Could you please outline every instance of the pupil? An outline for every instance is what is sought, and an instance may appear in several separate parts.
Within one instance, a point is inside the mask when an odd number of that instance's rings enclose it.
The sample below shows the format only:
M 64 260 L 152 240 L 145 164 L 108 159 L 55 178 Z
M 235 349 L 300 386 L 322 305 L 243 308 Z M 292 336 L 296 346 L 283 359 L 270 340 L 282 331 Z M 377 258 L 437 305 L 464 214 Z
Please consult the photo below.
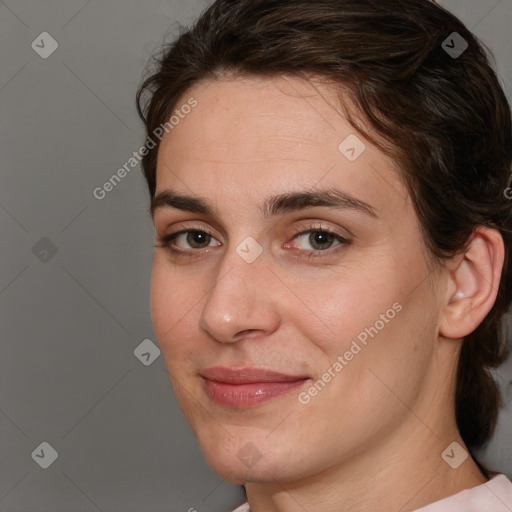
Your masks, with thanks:
M 200 245 L 204 243 L 209 235 L 205 233 L 197 231 L 188 234 L 192 241 L 191 245 L 195 244 Z
M 325 244 L 329 245 L 331 236 L 329 233 L 323 232 L 316 232 L 311 235 L 312 239 L 310 240 L 313 246 L 318 245 L 325 245 Z

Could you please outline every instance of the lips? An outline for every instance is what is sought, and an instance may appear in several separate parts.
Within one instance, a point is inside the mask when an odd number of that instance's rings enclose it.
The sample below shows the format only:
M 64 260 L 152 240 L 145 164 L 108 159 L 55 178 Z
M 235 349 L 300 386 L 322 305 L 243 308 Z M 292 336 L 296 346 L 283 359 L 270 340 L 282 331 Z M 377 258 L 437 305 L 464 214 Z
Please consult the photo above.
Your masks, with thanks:
M 203 379 L 203 388 L 208 397 L 215 403 L 224 407 L 240 409 L 254 407 L 273 398 L 284 395 L 304 385 L 309 380 L 309 376 L 299 375 L 291 375 L 263 369 L 251 368 L 244 368 L 236 370 L 223 367 L 213 367 L 200 372 Z
M 237 370 L 235 370 L 223 367 L 214 367 L 204 370 L 201 374 L 202 376 L 210 380 L 233 384 L 244 384 L 264 382 L 293 382 L 310 378 L 307 376 L 295 376 L 272 371 L 263 369 L 249 368 L 244 368 Z

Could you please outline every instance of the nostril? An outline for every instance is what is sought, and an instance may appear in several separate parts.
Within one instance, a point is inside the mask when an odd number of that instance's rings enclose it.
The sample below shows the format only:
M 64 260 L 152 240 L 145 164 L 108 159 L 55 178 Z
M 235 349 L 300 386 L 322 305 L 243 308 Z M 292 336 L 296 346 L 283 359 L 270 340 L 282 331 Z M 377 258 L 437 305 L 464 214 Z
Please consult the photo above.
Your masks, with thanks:
M 237 339 L 241 339 L 246 337 L 250 337 L 253 333 L 257 333 L 259 331 L 256 329 L 248 329 L 243 331 L 242 331 L 237 335 Z

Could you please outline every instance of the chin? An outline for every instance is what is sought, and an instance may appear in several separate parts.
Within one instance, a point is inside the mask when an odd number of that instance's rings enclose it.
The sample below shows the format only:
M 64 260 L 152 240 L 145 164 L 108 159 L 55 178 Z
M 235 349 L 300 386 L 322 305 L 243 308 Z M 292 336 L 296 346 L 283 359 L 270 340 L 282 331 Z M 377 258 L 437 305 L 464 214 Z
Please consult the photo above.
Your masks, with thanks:
M 248 432 L 246 436 L 239 435 L 231 437 L 227 435 L 221 440 L 212 436 L 205 436 L 203 441 L 198 437 L 200 448 L 204 458 L 213 471 L 231 484 L 242 485 L 248 482 L 272 482 L 276 480 L 291 478 L 295 475 L 285 474 L 296 469 L 296 464 L 291 460 L 289 455 L 281 453 L 284 448 L 282 440 L 276 438 L 273 444 L 270 444 L 270 439 L 265 439 L 267 435 L 252 435 Z M 283 462 L 286 467 L 280 467 Z
M 224 455 L 209 454 L 207 457 L 205 454 L 205 460 L 214 472 L 228 482 L 237 485 L 243 485 L 249 482 L 272 482 L 276 479 L 279 479 L 280 473 L 276 465 L 271 463 L 267 460 L 264 461 L 263 458 L 251 467 L 247 466 L 238 460 L 233 461 L 233 457 L 229 458 Z

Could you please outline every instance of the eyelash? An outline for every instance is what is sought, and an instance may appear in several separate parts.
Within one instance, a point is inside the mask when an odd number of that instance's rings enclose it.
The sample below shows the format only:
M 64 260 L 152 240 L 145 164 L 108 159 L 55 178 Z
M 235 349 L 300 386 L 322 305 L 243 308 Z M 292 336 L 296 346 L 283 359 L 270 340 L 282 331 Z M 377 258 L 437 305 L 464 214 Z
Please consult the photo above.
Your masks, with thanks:
M 296 249 L 301 252 L 309 252 L 308 258 L 314 258 L 331 256 L 338 253 L 352 242 L 336 232 L 318 225 L 311 224 L 307 230 L 299 229 L 293 234 L 293 239 L 308 233 L 319 233 L 333 235 L 340 243 L 332 248 L 321 250 L 313 250 L 309 251 L 300 249 Z M 183 256 L 188 255 L 189 257 L 200 256 L 192 253 L 201 252 L 201 249 L 180 250 L 171 245 L 174 240 L 180 235 L 187 233 L 192 233 L 197 232 L 205 234 L 215 238 L 213 234 L 204 229 L 197 229 L 191 228 L 166 235 L 157 239 L 160 244 L 152 247 L 165 248 L 173 255 L 178 256 Z M 202 249 L 209 249 L 208 246 Z

